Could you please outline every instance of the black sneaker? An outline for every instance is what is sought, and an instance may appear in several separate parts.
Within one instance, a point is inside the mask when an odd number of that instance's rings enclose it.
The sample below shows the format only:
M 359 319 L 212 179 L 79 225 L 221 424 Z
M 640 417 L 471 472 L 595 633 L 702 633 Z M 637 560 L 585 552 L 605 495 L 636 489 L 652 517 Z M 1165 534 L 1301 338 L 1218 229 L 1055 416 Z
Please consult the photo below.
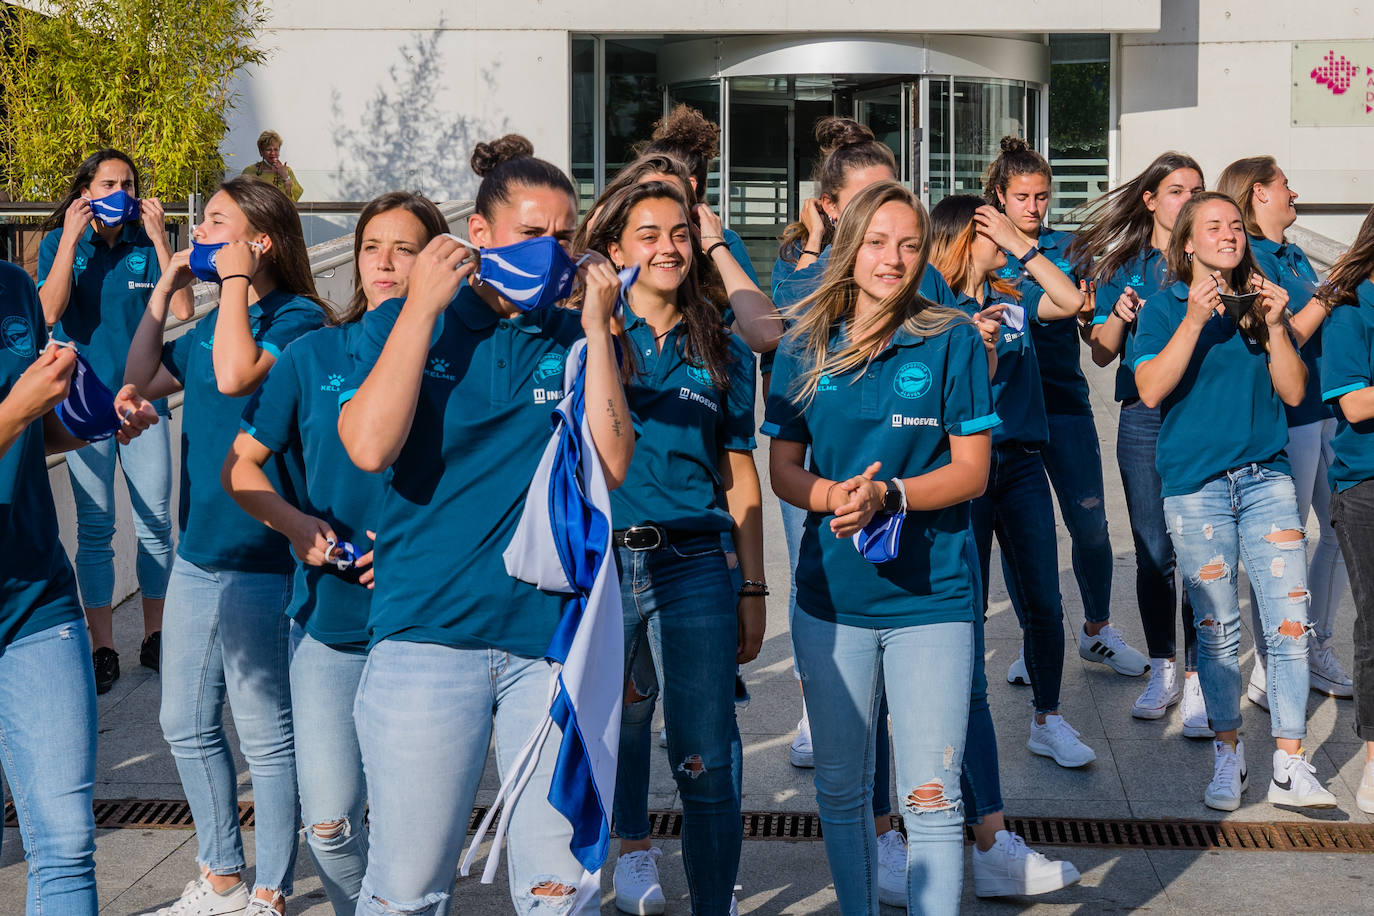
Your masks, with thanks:
M 161 636 L 160 631 L 156 631 L 143 640 L 140 649 L 140 662 L 142 666 L 160 672 Z
M 109 691 L 120 676 L 118 654 L 115 650 L 101 647 L 95 650 L 92 655 L 96 689 L 97 695 L 105 694 Z

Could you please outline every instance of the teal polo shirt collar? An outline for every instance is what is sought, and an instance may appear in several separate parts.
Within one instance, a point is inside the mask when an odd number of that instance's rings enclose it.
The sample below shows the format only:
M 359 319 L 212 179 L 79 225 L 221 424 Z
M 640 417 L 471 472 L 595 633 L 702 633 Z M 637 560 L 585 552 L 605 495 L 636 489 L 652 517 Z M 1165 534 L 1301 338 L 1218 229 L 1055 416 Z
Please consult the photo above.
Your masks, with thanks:
M 472 287 L 465 282 L 449 307 L 470 331 L 477 332 L 483 331 L 499 324 L 503 327 L 507 326 L 530 335 L 537 335 L 543 332 L 544 322 L 539 310 L 520 313 L 514 316 L 502 316 L 492 309 Z
M 1275 242 L 1264 236 L 1256 236 L 1250 235 L 1249 240 L 1253 248 L 1273 256 L 1277 259 L 1283 260 L 1287 254 L 1288 242 Z
M 138 243 L 140 235 L 146 235 L 140 223 L 136 222 L 122 224 L 114 246 L 109 246 L 109 250 L 115 250 L 124 245 Z M 97 243 L 98 235 L 94 226 L 88 224 L 79 241 L 83 245 L 94 249 Z

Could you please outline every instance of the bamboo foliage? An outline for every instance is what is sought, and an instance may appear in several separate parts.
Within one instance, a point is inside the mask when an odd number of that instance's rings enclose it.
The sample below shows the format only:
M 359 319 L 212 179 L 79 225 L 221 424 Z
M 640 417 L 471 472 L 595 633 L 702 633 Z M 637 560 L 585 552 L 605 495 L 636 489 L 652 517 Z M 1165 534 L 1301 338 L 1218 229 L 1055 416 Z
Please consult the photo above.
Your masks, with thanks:
M 256 42 L 267 20 L 262 0 L 50 0 L 35 11 L 0 4 L 0 182 L 13 200 L 58 200 L 79 161 L 98 148 L 113 147 L 128 153 L 140 166 L 144 195 L 183 200 L 191 191 L 211 191 L 225 171 L 219 147 L 227 128 L 226 117 L 236 100 L 230 84 L 238 69 L 265 59 Z

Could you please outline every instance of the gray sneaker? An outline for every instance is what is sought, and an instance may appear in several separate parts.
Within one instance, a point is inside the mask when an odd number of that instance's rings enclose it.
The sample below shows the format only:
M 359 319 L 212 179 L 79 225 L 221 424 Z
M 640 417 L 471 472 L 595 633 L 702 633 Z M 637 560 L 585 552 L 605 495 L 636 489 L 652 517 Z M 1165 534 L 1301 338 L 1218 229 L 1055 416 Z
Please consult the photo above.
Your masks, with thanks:
M 1343 667 L 1329 644 L 1318 644 L 1314 641 L 1309 643 L 1309 678 L 1311 690 L 1333 697 L 1348 699 L 1354 697 L 1353 680 Z

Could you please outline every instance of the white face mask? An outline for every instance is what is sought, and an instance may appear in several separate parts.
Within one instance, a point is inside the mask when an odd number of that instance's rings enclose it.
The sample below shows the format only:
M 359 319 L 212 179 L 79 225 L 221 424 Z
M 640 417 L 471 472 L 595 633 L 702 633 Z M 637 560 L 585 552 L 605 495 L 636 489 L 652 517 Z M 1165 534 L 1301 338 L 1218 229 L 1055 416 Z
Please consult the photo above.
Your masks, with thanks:
M 1024 307 L 1018 304 L 1007 304 L 1004 309 L 1001 316 L 1002 323 L 1007 327 L 1013 330 L 1019 331 L 1024 329 L 1026 321 L 1026 311 Z

